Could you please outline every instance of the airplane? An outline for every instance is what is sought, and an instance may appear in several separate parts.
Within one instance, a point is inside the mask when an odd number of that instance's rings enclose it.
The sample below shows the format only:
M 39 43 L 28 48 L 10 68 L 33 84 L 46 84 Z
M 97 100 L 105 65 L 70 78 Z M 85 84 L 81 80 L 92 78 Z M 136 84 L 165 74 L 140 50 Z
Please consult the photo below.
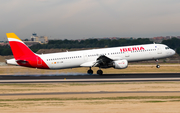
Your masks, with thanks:
M 128 67 L 128 62 L 141 61 L 149 60 L 153 60 L 157 61 L 157 63 L 156 67 L 160 69 L 160 65 L 158 65 L 158 59 L 165 58 L 169 57 L 175 54 L 175 51 L 167 46 L 163 44 L 152 44 L 136 45 L 130 46 L 116 47 L 97 49 L 86 50 L 67 52 L 54 53 L 46 54 L 37 54 L 32 51 L 26 45 L 15 33 L 6 33 L 9 42 L 14 58 L 12 59 L 6 60 L 6 63 L 9 64 L 22 66 L 29 67 L 44 69 L 61 69 L 72 68 L 83 67 L 87 67 L 90 69 L 86 72 L 89 74 L 93 74 L 92 66 L 93 67 L 99 67 L 99 69 L 97 72 L 98 76 L 103 74 L 103 72 L 100 68 L 110 68 L 112 67 L 116 69 L 124 69 Z

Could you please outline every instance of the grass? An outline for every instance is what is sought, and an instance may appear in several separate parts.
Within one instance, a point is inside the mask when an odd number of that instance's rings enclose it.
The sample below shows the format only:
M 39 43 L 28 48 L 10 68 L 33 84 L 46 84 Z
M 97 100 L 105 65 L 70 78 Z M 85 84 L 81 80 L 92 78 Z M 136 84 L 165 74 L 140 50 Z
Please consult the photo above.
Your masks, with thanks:
M 14 83 L 12 84 L 0 84 L 0 88 L 2 86 L 9 86 L 13 87 L 11 86 L 16 87 L 52 87 L 56 85 L 54 84 L 35 84 L 37 83 L 30 84 L 26 83 L 26 84 L 21 83 L 23 84 L 16 83 L 18 84 Z M 59 85 L 58 84 L 58 86 L 59 86 Z
M 35 93 L 54 92 L 78 92 L 97 91 L 160 91 L 166 91 L 166 89 L 169 89 L 171 91 L 179 91 L 180 87 L 180 82 L 176 81 L 168 82 L 163 82 L 159 81 L 161 82 L 119 82 L 121 83 L 116 82 L 112 83 L 113 82 L 107 83 L 75 83 L 77 82 L 69 83 L 34 83 L 36 84 L 30 83 L 25 83 L 19 84 L 21 83 L 7 84 L 0 84 L 0 94 L 4 94 L 23 93 Z M 112 90 L 111 88 L 112 86 Z
M 72 73 L 72 74 L 77 73 L 86 74 L 86 73 L 89 68 L 84 67 L 69 69 L 51 70 L 40 69 L 30 68 L 15 66 L 17 67 L 7 66 L 0 66 L 3 68 L 0 68 L 0 74 L 5 75 L 13 74 L 14 75 L 34 75 L 32 74 L 41 75 L 59 75 L 63 74 Z M 152 72 L 159 73 L 169 73 L 167 72 L 175 73 L 180 72 L 180 66 L 164 66 L 162 65 L 158 70 L 155 66 L 156 64 L 152 65 L 154 66 L 145 66 L 141 65 L 141 66 L 136 65 L 132 65 L 125 69 L 113 69 L 115 68 L 102 69 L 105 75 L 106 74 L 110 74 L 127 73 L 148 73 L 146 72 L 154 73 Z M 91 68 L 96 72 L 99 69 L 96 67 Z
M 67 85 L 72 86 L 82 86 L 93 85 L 91 82 L 91 84 L 89 83 L 71 83 Z
M 161 100 L 151 100 L 149 101 L 142 101 L 144 102 L 151 103 L 155 103 L 168 102 L 179 102 L 180 100 L 169 100 L 165 101 Z
M 64 106 L 64 103 L 62 102 L 42 102 L 38 103 L 30 102 L 18 102 L 14 103 L 10 102 L 12 103 L 0 103 L 0 108 L 8 107 L 9 108 L 26 108 L 32 106 L 32 107 L 35 106 L 41 106 L 45 105 L 52 106 Z
M 133 100 L 131 99 L 135 100 L 133 99 L 137 100 L 152 99 L 180 99 L 180 96 L 130 96 L 126 97 L 107 97 L 91 98 L 30 98 L 14 99 L 0 99 L 0 102 L 7 101 L 67 101 L 72 100 L 70 101 L 83 100 Z
M 0 107 L 8 107 L 11 106 L 6 103 L 0 103 Z
M 104 101 L 106 102 L 102 101 L 97 101 L 93 102 L 83 102 L 83 103 L 92 105 L 93 103 L 93 105 L 96 104 L 109 104 L 111 102 Z
M 168 82 L 164 81 L 166 82 L 162 81 L 157 81 L 159 82 L 112 82 L 96 83 L 75 83 L 77 82 L 71 83 L 19 83 L 7 84 L 9 83 L 5 84 L 7 83 L 3 84 L 0 84 L 0 88 L 2 86 L 19 87 L 57 87 L 72 86 L 79 86 L 83 85 L 81 86 L 94 85 L 107 85 L 122 84 L 180 84 L 180 82 L 172 81 L 166 81 Z
M 120 102 L 121 104 L 125 102 L 136 103 L 154 103 L 171 102 L 179 102 L 180 100 L 180 96 L 129 96 L 127 97 L 108 97 L 90 98 L 31 98 L 13 99 L 0 99 L 0 108 L 6 107 L 11 108 L 15 108 L 24 107 L 22 108 L 37 106 L 45 106 L 43 105 L 52 106 L 66 106 L 69 102 L 72 103 L 81 103 L 91 105 L 97 105 L 113 103 L 118 103 Z
M 152 103 L 156 103 L 165 102 L 169 102 L 167 101 L 154 100 L 155 101 L 143 101 L 145 102 Z
M 7 92 L 8 91 L 9 92 L 22 91 L 39 91 L 39 89 L 0 89 L 0 92 L 6 91 Z
M 63 83 L 55 83 L 57 84 L 53 83 L 54 84 L 48 83 L 15 83 L 11 84 L 0 84 L 0 89 L 2 86 L 2 89 L 5 85 L 5 87 L 16 88 L 46 88 L 61 87 L 65 87 L 66 85 L 66 83 L 62 84 Z
M 45 102 L 45 104 L 47 104 L 51 106 L 55 106 L 53 105 L 58 106 L 64 106 L 64 102 Z
M 119 85 L 120 88 L 122 84 L 123 85 L 143 85 L 145 89 L 146 88 L 153 88 L 155 89 L 160 88 L 158 89 L 167 88 L 179 88 L 178 84 L 180 84 L 180 82 L 176 82 L 177 81 L 173 82 L 123 82 L 117 83 L 119 82 L 111 83 L 113 82 L 107 83 L 50 83 L 52 84 L 48 83 L 34 83 L 36 84 L 25 83 L 19 84 L 21 83 L 9 84 L 0 84 L 0 90 L 1 94 L 3 91 L 4 93 L 7 92 L 8 94 L 9 90 L 11 92 L 16 92 L 21 91 L 22 94 L 22 91 L 54 91 L 54 93 L 56 88 L 60 89 L 58 88 L 63 88 L 68 87 L 66 88 L 71 88 L 75 87 L 78 88 L 78 86 L 83 86 L 87 88 L 92 86 L 95 87 L 100 87 L 104 85 L 104 86 L 113 85 Z M 153 84 L 157 84 L 156 86 L 152 86 Z M 162 86 L 163 84 L 167 84 L 166 86 Z M 133 86 L 132 88 L 134 88 Z M 137 88 L 139 88 L 138 86 Z

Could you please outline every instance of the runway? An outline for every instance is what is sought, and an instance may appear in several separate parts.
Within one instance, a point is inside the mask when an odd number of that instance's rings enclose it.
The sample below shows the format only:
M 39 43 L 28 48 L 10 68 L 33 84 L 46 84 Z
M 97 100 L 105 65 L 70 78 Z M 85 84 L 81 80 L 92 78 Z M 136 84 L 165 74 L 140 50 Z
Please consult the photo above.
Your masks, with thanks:
M 75 75 L 0 75 L 0 82 L 1 84 L 14 83 L 64 83 L 83 82 L 81 83 L 90 82 L 116 82 L 142 82 L 163 81 L 180 81 L 180 73 L 134 73 L 130 74 L 106 74 L 102 76 L 96 75 L 89 75 L 85 74 Z M 8 93 L 0 94 L 0 97 L 9 96 L 29 96 L 38 95 L 42 96 L 42 95 L 46 96 L 51 95 L 51 96 L 55 95 L 59 95 L 63 96 L 64 95 L 68 96 L 79 95 L 79 96 L 84 95 L 131 95 L 170 95 L 168 94 L 175 95 L 179 95 L 180 93 L 180 91 L 133 91 L 111 91 L 101 90 L 99 91 L 85 91 L 75 92 L 71 91 L 69 92 L 65 91 L 59 92 L 44 92 L 36 93 L 38 92 L 26 93 Z
M 0 75 L 0 83 L 45 83 L 62 82 L 137 82 L 154 81 L 180 81 L 180 73 L 133 73 L 131 74 L 113 74 L 97 75 L 89 75 L 85 74 L 77 75 L 40 75 Z

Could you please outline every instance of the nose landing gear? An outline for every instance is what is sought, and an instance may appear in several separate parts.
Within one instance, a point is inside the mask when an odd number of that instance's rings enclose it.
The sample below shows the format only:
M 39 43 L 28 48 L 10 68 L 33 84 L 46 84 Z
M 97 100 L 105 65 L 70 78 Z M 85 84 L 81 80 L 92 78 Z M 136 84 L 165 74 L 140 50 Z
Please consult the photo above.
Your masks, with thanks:
M 156 65 L 156 68 L 160 68 L 160 65 Z
M 156 64 L 156 68 L 160 68 L 160 65 L 158 65 L 158 59 L 155 60 L 157 65 Z

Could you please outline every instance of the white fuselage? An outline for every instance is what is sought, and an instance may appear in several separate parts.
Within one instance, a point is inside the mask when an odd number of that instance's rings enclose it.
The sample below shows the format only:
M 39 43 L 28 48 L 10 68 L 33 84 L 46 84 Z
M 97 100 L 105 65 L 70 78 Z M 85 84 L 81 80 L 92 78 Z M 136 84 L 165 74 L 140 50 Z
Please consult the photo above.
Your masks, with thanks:
M 85 50 L 79 51 L 67 52 L 57 53 L 47 54 L 37 55 L 42 58 L 43 61 L 47 64 L 50 69 L 61 69 L 65 68 L 84 67 L 90 67 L 98 60 L 96 59 L 102 55 L 104 55 L 109 58 L 115 61 L 118 60 L 126 59 L 128 62 L 135 61 L 149 60 L 156 59 L 164 58 L 169 57 L 175 54 L 175 51 L 169 48 L 165 45 L 161 44 L 148 44 L 144 45 L 127 46 L 119 47 L 107 48 L 99 49 Z M 41 62 L 39 62 L 39 65 L 41 65 Z

